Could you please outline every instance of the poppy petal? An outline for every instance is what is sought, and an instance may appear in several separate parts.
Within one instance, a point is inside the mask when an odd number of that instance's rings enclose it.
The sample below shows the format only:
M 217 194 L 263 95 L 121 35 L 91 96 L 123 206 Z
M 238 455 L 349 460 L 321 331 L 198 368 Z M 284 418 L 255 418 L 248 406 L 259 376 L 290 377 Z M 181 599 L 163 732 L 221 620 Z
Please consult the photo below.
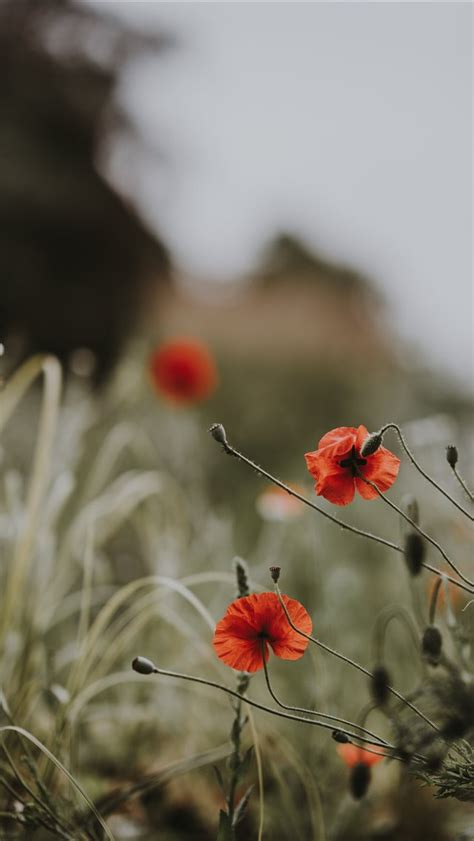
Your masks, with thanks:
M 355 477 L 355 484 L 358 491 L 361 497 L 366 500 L 371 500 L 377 498 L 379 493 L 369 485 L 360 477 Z
M 354 499 L 355 487 L 354 479 L 349 471 L 346 469 L 337 468 L 333 473 L 329 473 L 317 482 L 316 489 L 317 494 L 338 505 L 347 505 Z
M 280 604 L 280 610 L 274 614 L 274 618 L 269 628 L 270 644 L 275 654 L 283 659 L 292 660 L 299 659 L 304 653 L 308 645 L 308 640 L 292 628 Z M 291 619 L 296 628 L 307 634 L 312 632 L 312 622 L 311 618 L 301 603 L 286 596 L 282 597 Z
M 318 450 L 329 446 L 338 445 L 343 441 L 351 440 L 350 441 L 349 449 L 355 442 L 355 437 L 357 433 L 357 429 L 353 427 L 338 427 L 326 433 L 320 440 L 318 444 Z
M 356 432 L 356 437 L 355 444 L 357 452 L 360 452 L 361 448 L 369 434 L 367 428 L 363 425 L 359 425 Z
M 338 460 L 351 452 L 352 448 L 355 444 L 356 436 L 356 429 L 343 427 L 332 431 L 324 436 L 318 444 L 318 452 L 324 457 Z M 320 443 L 325 441 L 325 443 Z
M 375 483 L 380 490 L 384 491 L 391 487 L 398 476 L 400 461 L 397 457 L 384 447 L 380 447 L 374 454 L 367 459 L 367 464 L 361 468 L 361 473 L 369 480 Z
M 257 671 L 263 667 L 262 652 L 262 640 L 240 640 L 238 645 L 230 638 L 227 635 L 220 637 L 216 635 L 213 642 L 214 649 L 217 655 L 224 663 L 232 668 L 240 671 L 251 672 Z M 265 660 L 268 661 L 269 655 L 268 645 L 265 641 Z

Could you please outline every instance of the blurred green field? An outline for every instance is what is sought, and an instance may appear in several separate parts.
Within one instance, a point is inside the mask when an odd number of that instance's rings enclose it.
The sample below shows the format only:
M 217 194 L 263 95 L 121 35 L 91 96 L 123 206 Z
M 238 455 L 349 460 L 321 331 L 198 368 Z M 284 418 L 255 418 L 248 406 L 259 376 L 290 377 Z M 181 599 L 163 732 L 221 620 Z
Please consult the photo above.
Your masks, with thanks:
M 136 347 L 104 394 L 92 397 L 82 379 L 70 375 L 48 450 L 48 428 L 38 431 L 44 389 L 34 384 L 15 408 L 3 434 L 0 532 L 4 604 L 2 630 L 2 724 L 15 723 L 41 740 L 77 779 L 107 820 L 115 839 L 215 839 L 222 797 L 211 765 L 225 766 L 233 714 L 228 698 L 210 689 L 163 678 L 134 675 L 129 664 L 137 653 L 151 658 L 165 669 L 187 672 L 235 685 L 233 673 L 217 660 L 211 646 L 213 627 L 235 595 L 234 556 L 245 558 L 254 589 L 272 589 L 268 566 L 282 566 L 282 591 L 301 601 L 312 616 L 316 636 L 370 668 L 374 660 L 374 619 L 389 603 L 405 606 L 419 630 L 426 624 L 430 578 L 425 572 L 413 584 L 398 554 L 346 533 L 308 509 L 291 522 L 265 522 L 258 513 L 255 500 L 268 483 L 223 453 L 207 433 L 211 421 L 224 421 L 230 441 L 279 477 L 301 484 L 310 497 L 314 493 L 302 456 L 334 425 L 366 423 L 369 429 L 395 417 L 398 389 L 379 378 L 344 381 L 324 372 L 240 365 L 218 358 L 222 385 L 202 409 L 170 407 L 153 392 L 146 373 L 146 353 Z M 254 712 L 253 719 L 263 771 L 264 838 L 279 839 L 451 839 L 467 825 L 469 809 L 458 801 L 438 801 L 397 762 L 378 764 L 368 798 L 356 804 L 347 793 L 348 774 L 328 733 Z M 354 720 L 368 700 L 368 679 L 313 648 L 297 663 L 269 660 L 276 691 L 287 703 L 316 708 Z M 76 827 L 70 838 L 103 838 L 86 804 L 64 775 L 25 740 L 11 734 L 3 741 L 26 784 L 40 795 L 44 787 L 61 817 Z M 400 502 L 407 493 L 419 499 L 423 526 L 450 548 L 464 572 L 473 568 L 463 519 L 405 462 L 391 496 Z M 405 415 L 436 439 L 418 451 L 423 464 L 459 498 L 444 457 L 443 431 L 455 429 L 462 441 L 466 436 L 463 411 L 446 417 L 449 401 L 430 406 L 415 384 L 402 381 Z M 386 662 L 396 687 L 408 693 L 420 679 L 420 656 L 405 628 L 392 623 L 386 638 Z M 336 513 L 343 519 L 397 541 L 404 527 L 380 502 L 359 501 Z M 33 808 L 27 830 L 4 818 L 4 838 L 55 838 L 51 828 L 35 827 Z M 259 796 L 257 784 L 237 838 L 257 838 Z M 472 613 L 461 596 L 444 615 L 443 624 L 454 615 L 464 633 L 472 636 Z M 250 697 L 269 702 L 262 672 L 251 680 Z M 369 720 L 377 732 L 387 735 L 387 722 L 375 711 Z M 25 506 L 31 481 L 37 482 L 38 508 Z M 54 425 L 54 393 L 50 392 L 49 421 Z M 256 784 L 256 762 L 252 762 L 248 779 Z M 253 742 L 252 727 L 246 725 L 245 744 Z M 3 775 L 11 773 L 8 758 L 3 757 Z M 429 560 L 437 567 L 440 560 L 430 548 Z M 7 409 L 12 388 L 1 395 Z M 25 548 L 25 535 L 32 526 L 31 543 Z M 34 447 L 42 456 L 34 468 Z M 422 420 L 428 408 L 436 417 Z

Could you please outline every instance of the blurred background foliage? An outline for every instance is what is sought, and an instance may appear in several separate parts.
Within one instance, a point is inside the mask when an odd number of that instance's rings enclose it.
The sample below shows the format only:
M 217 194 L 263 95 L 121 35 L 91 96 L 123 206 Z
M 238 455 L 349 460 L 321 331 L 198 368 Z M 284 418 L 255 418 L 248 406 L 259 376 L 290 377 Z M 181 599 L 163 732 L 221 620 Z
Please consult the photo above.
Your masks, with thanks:
M 5 0 L 0 7 L 0 57 L 3 115 L 0 130 L 0 337 L 6 351 L 1 361 L 5 381 L 31 353 L 55 353 L 62 365 L 66 383 L 54 444 L 51 478 L 45 491 L 27 576 L 15 594 L 15 619 L 4 635 L 0 684 L 4 719 L 28 728 L 67 765 L 109 820 L 116 838 L 214 839 L 221 797 L 211 766 L 226 756 L 232 712 L 226 698 L 171 682 L 152 683 L 130 673 L 129 662 L 139 652 L 169 668 L 233 680 L 209 647 L 212 633 L 188 595 L 194 591 L 215 621 L 236 592 L 231 563 L 236 554 L 247 559 L 253 586 L 269 590 L 268 565 L 282 564 L 284 590 L 305 603 L 321 638 L 371 666 L 374 617 L 389 602 L 406 604 L 420 626 L 426 619 L 430 582 L 424 575 L 413 585 L 401 571 L 400 560 L 378 546 L 349 537 L 308 511 L 293 520 L 265 521 L 255 505 L 266 483 L 223 455 L 206 433 L 211 422 L 224 422 L 231 442 L 280 477 L 312 490 L 302 457 L 330 427 L 363 423 L 373 430 L 392 418 L 401 423 L 423 462 L 455 494 L 443 447 L 455 439 L 469 474 L 471 399 L 445 379 L 418 369 L 408 350 L 394 344 L 389 314 L 372 281 L 353 268 L 328 261 L 290 230 L 269 241 L 252 273 L 223 285 L 185 277 L 174 267 L 166 247 L 103 175 L 99 164 L 116 134 L 134 132 L 114 103 L 117 74 L 132 52 L 169 49 L 170 40 L 133 34 L 108 15 L 97 15 L 79 4 L 57 0 Z M 257 717 L 265 780 L 266 839 L 374 839 L 450 841 L 467 825 L 468 807 L 438 801 L 398 767 L 378 766 L 369 798 L 355 805 L 347 794 L 347 773 L 325 733 Z M 3 434 L 0 534 L 2 580 L 5 586 L 26 521 L 25 499 L 35 448 L 43 390 L 30 388 Z M 220 385 L 203 406 L 182 409 L 166 403 L 154 389 L 148 370 L 149 351 L 163 338 L 194 335 L 206 343 L 216 358 Z M 276 686 L 283 698 L 354 717 L 368 698 L 366 682 L 313 652 L 296 664 L 271 663 Z M 405 464 L 396 488 L 397 499 L 410 492 L 420 499 L 423 524 L 452 546 L 463 569 L 472 563 L 463 524 Z M 74 837 L 99 837 L 85 811 L 75 802 L 64 777 L 35 754 L 37 777 L 25 761 L 24 748 L 11 735 L 7 742 L 31 787 L 45 785 L 59 813 L 77 824 Z M 419 675 L 419 657 L 402 633 L 390 632 L 387 648 L 395 684 L 408 691 Z M 397 539 L 402 526 L 377 503 L 358 502 L 343 512 L 346 520 Z M 4 818 L 3 837 L 50 838 L 51 830 L 31 823 L 25 831 Z M 258 798 L 255 792 L 239 838 L 256 837 Z M 473 617 L 454 596 L 450 609 L 467 634 Z M 174 593 L 169 580 L 187 579 L 190 590 Z M 251 684 L 252 696 L 267 698 L 258 676 Z M 155 583 L 132 588 L 141 576 L 160 576 Z M 108 614 L 110 599 L 122 593 L 124 601 Z M 3 811 L 11 808 L 11 792 L 4 790 Z

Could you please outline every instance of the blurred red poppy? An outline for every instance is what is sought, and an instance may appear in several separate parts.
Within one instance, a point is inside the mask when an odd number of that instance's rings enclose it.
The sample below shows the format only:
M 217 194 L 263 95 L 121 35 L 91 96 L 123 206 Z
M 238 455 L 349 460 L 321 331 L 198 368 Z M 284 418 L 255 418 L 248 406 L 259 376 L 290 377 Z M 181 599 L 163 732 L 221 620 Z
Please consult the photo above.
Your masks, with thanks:
M 363 748 L 350 743 L 345 743 L 337 745 L 337 751 L 340 756 L 348 767 L 352 768 L 359 764 L 363 764 L 369 767 L 376 764 L 381 761 L 384 757 L 379 754 L 375 754 Z M 375 745 L 371 745 L 375 749 L 380 749 Z
M 229 666 L 240 671 L 253 672 L 263 668 L 263 650 L 265 654 L 265 662 L 269 657 L 269 645 L 278 657 L 288 660 L 295 660 L 302 657 L 309 641 L 296 632 L 290 625 L 276 593 L 266 592 L 236 599 L 228 606 L 225 616 L 217 623 L 213 643 L 217 656 Z M 298 601 L 283 594 L 282 598 L 293 623 L 305 633 L 310 634 L 312 629 L 312 621 L 306 610 Z
M 264 520 L 276 522 L 286 522 L 296 519 L 302 515 L 305 507 L 303 502 L 290 494 L 280 487 L 271 485 L 261 492 L 257 498 L 256 503 L 257 511 Z M 304 488 L 296 484 L 289 483 L 288 487 L 304 496 Z
M 373 454 L 362 458 L 359 451 L 368 435 L 366 427 L 362 425 L 357 428 L 349 427 L 336 428 L 325 434 L 320 440 L 316 451 L 304 454 L 308 470 L 316 481 L 316 492 L 337 505 L 347 505 L 354 499 L 355 487 L 364 499 L 372 499 L 377 497 L 377 492 L 360 477 L 357 472 L 374 483 L 382 491 L 387 490 L 394 482 L 398 474 L 400 460 L 388 450 L 381 445 Z
M 183 405 L 198 402 L 208 397 L 216 387 L 218 379 L 216 365 L 206 346 L 197 340 L 193 339 L 177 339 L 165 343 L 156 349 L 150 359 L 150 369 L 153 382 L 159 393 L 172 402 Z

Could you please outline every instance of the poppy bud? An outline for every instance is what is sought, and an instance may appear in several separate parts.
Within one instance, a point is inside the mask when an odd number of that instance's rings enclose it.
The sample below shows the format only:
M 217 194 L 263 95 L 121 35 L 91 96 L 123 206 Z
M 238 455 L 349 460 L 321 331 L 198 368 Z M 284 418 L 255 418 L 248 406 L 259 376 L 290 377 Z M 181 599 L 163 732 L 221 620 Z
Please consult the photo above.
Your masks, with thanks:
M 349 783 L 351 794 L 357 800 L 362 798 L 366 793 L 370 783 L 371 777 L 370 767 L 365 762 L 357 762 L 352 769 Z
M 455 445 L 450 444 L 446 448 L 446 458 L 449 465 L 454 469 L 457 463 L 458 459 L 458 451 Z
M 346 734 L 339 730 L 334 730 L 331 735 L 334 740 L 339 743 L 345 744 L 350 742 L 349 738 Z
M 215 423 L 209 428 L 209 432 L 216 441 L 221 444 L 225 447 L 227 446 L 227 439 L 225 429 L 223 425 L 219 423 Z
M 421 535 L 416 532 L 411 532 L 406 535 L 404 543 L 404 551 L 406 563 L 409 571 L 412 576 L 417 576 L 420 572 L 425 554 L 425 544 Z
M 152 661 L 143 657 L 139 656 L 134 658 L 132 662 L 132 668 L 140 674 L 147 675 L 158 672 L 157 671 L 156 667 Z
M 274 583 L 278 583 L 280 576 L 281 571 L 281 567 L 277 566 L 272 566 L 269 568 L 272 579 Z
M 360 452 L 361 457 L 365 458 L 366 457 L 374 454 L 378 450 L 382 443 L 383 436 L 379 431 L 374 433 L 370 433 L 363 443 Z
M 388 672 L 383 665 L 378 665 L 373 669 L 371 683 L 371 693 L 376 705 L 382 705 L 386 702 L 389 692 L 388 686 L 389 680 Z
M 237 557 L 233 560 L 233 565 L 236 576 L 237 582 L 238 597 L 242 598 L 250 594 L 250 590 L 248 578 L 248 571 L 246 563 L 241 558 Z
M 422 639 L 422 652 L 424 656 L 432 666 L 438 665 L 440 659 L 442 647 L 442 637 L 438 628 L 433 625 L 428 625 L 424 632 Z

